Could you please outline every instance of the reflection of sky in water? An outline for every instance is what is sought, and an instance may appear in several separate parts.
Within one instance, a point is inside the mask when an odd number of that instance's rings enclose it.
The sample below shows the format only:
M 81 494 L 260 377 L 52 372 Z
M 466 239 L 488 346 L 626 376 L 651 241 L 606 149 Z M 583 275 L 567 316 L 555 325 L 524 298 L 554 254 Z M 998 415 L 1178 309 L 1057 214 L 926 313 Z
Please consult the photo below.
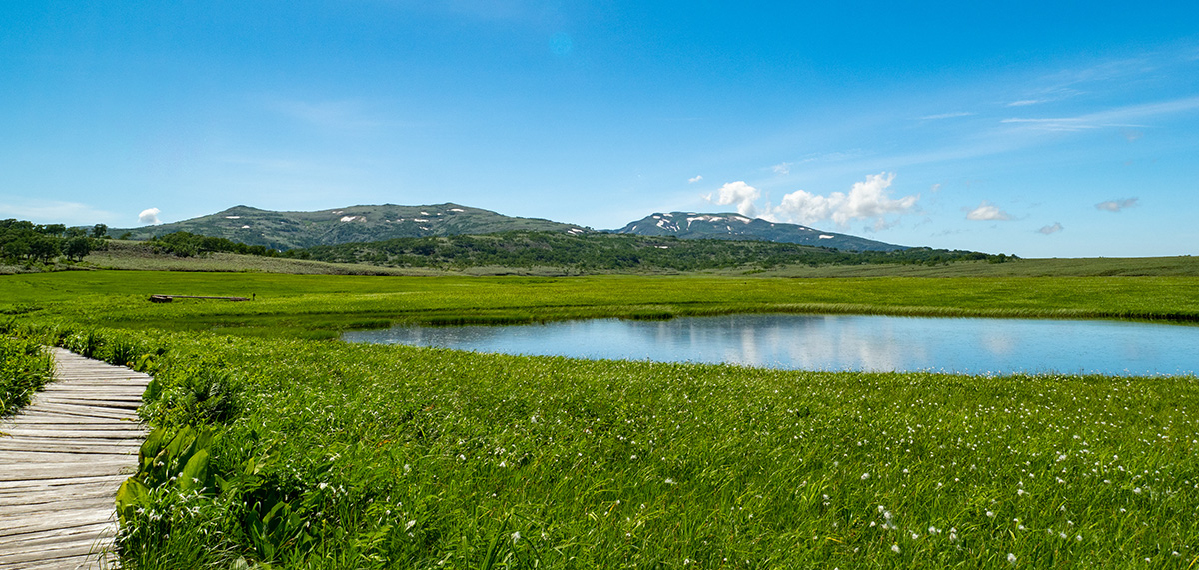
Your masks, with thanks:
M 520 326 L 412 327 L 345 333 L 347 341 L 437 346 L 475 351 L 617 359 L 735 363 L 754 366 L 818 370 L 939 370 L 970 373 L 1057 372 L 1098 372 L 1108 374 L 1196 374 L 1200 357 L 1200 334 L 1197 327 L 1111 321 L 1083 321 L 919 318 L 874 316 L 736 315 L 653 321 L 591 320 Z

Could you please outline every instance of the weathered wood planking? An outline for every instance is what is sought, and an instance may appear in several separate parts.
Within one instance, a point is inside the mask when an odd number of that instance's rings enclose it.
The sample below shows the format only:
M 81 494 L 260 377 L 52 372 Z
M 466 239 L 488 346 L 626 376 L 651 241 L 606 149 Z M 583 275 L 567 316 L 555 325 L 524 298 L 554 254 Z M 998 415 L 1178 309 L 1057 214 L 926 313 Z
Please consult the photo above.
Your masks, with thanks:
M 111 544 L 117 529 L 115 518 L 115 493 L 121 483 L 136 469 L 138 448 L 146 433 L 135 412 L 150 377 L 126 368 L 114 366 L 55 348 L 56 378 L 18 415 L 0 422 L 0 570 L 21 569 L 55 570 L 117 567 Z

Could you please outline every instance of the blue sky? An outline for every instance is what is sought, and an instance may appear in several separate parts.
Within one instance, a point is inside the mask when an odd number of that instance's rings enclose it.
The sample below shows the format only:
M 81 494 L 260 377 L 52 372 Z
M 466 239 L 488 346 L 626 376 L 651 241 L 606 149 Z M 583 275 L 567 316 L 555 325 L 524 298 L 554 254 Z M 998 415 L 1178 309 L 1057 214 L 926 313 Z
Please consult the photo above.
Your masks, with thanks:
M 659 211 L 734 211 L 902 244 L 1012 253 L 1027 257 L 1195 255 L 1200 241 L 1197 9 L 1195 2 L 799 3 L 468 1 L 351 0 L 319 2 L 46 2 L 0 2 L 0 217 L 131 228 L 148 209 L 168 223 L 242 204 L 274 210 L 313 210 L 361 204 L 450 202 L 608 229 Z

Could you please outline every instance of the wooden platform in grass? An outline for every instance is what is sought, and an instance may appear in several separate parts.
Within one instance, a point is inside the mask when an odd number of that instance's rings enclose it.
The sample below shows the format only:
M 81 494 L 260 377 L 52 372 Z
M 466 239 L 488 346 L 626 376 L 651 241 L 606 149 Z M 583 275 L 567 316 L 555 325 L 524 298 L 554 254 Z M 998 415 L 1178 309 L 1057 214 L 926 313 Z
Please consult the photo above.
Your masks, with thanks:
M 146 432 L 135 413 L 150 376 L 77 355 L 54 347 L 56 366 L 55 380 L 34 396 L 31 403 L 17 415 L 0 422 L 0 569 L 38 569 L 116 568 L 112 545 L 117 528 L 115 512 L 115 494 L 120 484 L 136 470 L 138 450 Z

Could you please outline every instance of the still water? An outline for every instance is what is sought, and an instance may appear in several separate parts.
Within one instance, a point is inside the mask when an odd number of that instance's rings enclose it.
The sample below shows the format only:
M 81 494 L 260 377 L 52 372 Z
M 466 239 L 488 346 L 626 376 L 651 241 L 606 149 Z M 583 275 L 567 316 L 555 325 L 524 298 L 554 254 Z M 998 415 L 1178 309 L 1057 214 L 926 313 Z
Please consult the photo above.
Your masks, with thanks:
M 1196 374 L 1200 357 L 1200 330 L 1195 326 L 1112 321 L 934 318 L 836 315 L 732 315 L 728 316 L 681 318 L 665 321 L 632 321 L 608 319 L 512 326 L 413 327 L 347 332 L 342 337 L 345 341 L 442 347 L 473 351 L 533 355 L 556 355 L 596 359 L 624 359 L 681 362 L 730 363 L 760 367 L 813 370 L 909 371 L 927 370 L 964 373 L 1099 373 L 1113 375 Z

